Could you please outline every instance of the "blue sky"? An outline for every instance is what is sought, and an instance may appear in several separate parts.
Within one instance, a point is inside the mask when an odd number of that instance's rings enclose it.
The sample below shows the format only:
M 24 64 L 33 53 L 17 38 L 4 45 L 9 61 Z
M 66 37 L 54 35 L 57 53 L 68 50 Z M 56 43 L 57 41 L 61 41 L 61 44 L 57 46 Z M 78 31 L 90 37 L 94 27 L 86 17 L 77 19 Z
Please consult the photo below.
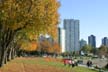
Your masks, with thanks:
M 108 37 L 108 0 L 58 0 L 61 2 L 61 6 L 59 10 L 60 18 L 61 21 L 60 26 L 63 27 L 63 19 L 76 19 L 80 20 L 80 39 L 82 39 L 82 38 L 86 40 L 86 41 L 88 40 L 88 36 L 92 34 L 96 36 L 97 46 L 98 47 L 99 47 L 101 43 L 101 39 L 104 37 Z

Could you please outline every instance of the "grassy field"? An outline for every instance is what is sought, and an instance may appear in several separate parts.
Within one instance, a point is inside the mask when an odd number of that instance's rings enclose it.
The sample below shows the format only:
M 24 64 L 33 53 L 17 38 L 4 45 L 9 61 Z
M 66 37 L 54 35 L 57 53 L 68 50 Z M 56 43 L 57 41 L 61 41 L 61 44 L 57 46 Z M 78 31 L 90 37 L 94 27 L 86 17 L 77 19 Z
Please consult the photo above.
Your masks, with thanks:
M 2 67 L 1 69 L 0 67 L 0 72 L 98 72 L 87 68 L 81 67 L 75 67 L 73 68 L 68 66 L 64 66 L 61 60 L 60 59 L 48 58 L 38 58 L 30 57 L 32 58 L 28 57 L 29 58 L 17 58 L 11 61 L 7 64 Z

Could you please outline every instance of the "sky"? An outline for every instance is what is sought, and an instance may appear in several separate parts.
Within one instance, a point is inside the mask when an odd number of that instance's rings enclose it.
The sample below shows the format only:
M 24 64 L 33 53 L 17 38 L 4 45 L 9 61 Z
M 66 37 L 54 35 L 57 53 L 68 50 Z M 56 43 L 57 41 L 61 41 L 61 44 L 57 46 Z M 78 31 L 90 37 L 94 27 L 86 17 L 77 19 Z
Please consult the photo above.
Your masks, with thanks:
M 88 36 L 90 36 L 92 34 L 96 36 L 96 44 L 98 48 L 101 44 L 101 41 L 103 37 L 108 37 L 108 0 L 59 0 L 61 4 L 60 9 L 59 7 L 60 21 L 61 21 L 60 26 L 62 29 L 63 25 L 63 19 L 76 19 L 80 20 L 80 39 L 85 39 L 88 43 Z

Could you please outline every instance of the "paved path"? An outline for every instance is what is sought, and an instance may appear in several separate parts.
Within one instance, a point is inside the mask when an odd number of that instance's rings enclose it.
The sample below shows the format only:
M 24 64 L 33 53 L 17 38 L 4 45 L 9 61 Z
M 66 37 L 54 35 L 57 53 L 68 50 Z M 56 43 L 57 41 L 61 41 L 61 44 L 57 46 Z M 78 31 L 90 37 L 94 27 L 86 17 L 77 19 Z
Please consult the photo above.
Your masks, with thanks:
M 98 65 L 101 69 L 103 67 L 108 63 L 107 60 L 97 59 L 92 59 L 93 65 Z M 83 60 L 83 64 L 86 65 L 87 61 L 88 60 Z
M 94 63 L 92 64 L 97 65 L 101 68 L 103 67 L 108 63 L 107 60 L 104 60 L 96 59 L 91 61 Z M 108 72 L 108 71 L 107 71 L 96 69 L 92 66 L 93 67 L 87 67 L 86 62 L 87 64 L 87 60 L 84 60 L 83 64 L 79 64 L 78 66 L 86 67 L 87 68 L 94 69 L 100 72 Z
M 94 67 L 87 67 L 87 66 L 83 64 L 79 64 L 78 66 L 86 67 L 87 68 L 94 69 Z

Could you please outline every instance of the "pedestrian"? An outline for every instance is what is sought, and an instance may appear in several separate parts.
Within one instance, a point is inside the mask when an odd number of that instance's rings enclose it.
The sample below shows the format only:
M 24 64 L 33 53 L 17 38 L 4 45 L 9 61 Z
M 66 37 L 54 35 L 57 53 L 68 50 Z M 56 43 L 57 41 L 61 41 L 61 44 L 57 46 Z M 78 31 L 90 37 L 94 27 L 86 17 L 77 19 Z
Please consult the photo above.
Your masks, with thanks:
M 75 63 L 75 66 L 78 66 L 78 61 L 75 57 L 75 61 L 74 59 Z
M 75 61 L 73 59 L 72 63 L 72 67 L 76 66 L 75 65 Z
M 90 61 L 88 60 L 87 62 L 87 66 L 90 67 Z
M 90 67 L 92 67 L 92 61 L 90 60 L 87 61 L 87 66 Z
M 90 63 L 90 67 L 92 67 L 92 61 L 88 62 Z

